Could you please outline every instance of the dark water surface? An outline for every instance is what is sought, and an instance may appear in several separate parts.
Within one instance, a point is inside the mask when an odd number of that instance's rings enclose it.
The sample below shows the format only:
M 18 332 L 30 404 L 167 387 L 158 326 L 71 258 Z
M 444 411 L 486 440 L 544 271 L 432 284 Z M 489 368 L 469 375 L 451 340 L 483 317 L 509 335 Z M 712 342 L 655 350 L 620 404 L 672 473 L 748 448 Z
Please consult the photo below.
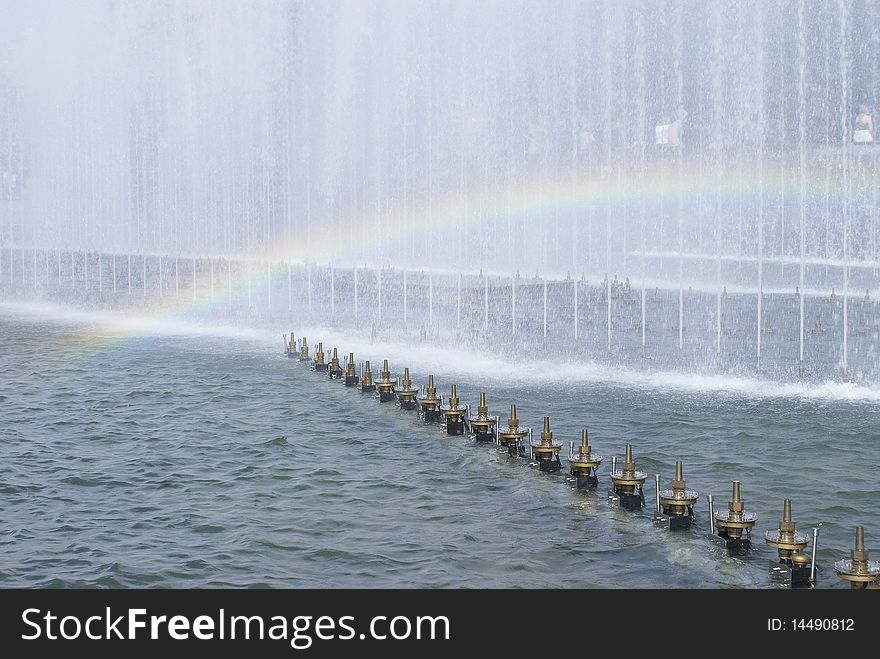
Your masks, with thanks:
M 547 475 L 490 447 L 451 437 L 388 404 L 382 405 L 281 356 L 276 345 L 244 338 L 212 336 L 144 336 L 124 339 L 71 321 L 37 319 L 3 311 L 0 324 L 0 586 L 487 587 L 769 587 L 766 562 L 775 554 L 760 541 L 764 530 L 777 527 L 784 497 L 792 497 L 795 519 L 803 531 L 821 521 L 819 586 L 840 587 L 830 564 L 851 549 L 855 524 L 865 524 L 867 545 L 880 558 L 880 490 L 876 457 L 880 431 L 880 405 L 837 398 L 706 393 L 624 383 L 562 381 L 524 376 L 517 381 L 456 375 L 460 397 L 474 405 L 480 388 L 486 389 L 491 409 L 505 420 L 508 403 L 517 401 L 523 425 L 539 426 L 543 414 L 551 415 L 555 437 L 569 443 L 588 424 L 595 452 L 605 456 L 598 493 L 575 492 L 563 473 Z M 611 455 L 621 456 L 626 440 L 633 441 L 637 467 L 670 483 L 675 459 L 683 459 L 688 486 L 701 491 L 694 532 L 673 534 L 654 525 L 648 511 L 632 515 L 607 501 Z M 732 478 L 741 479 L 746 507 L 760 515 L 754 536 L 760 551 L 746 559 L 732 559 L 707 539 L 706 492 L 725 507 Z M 446 395 L 450 378 L 435 369 L 439 388 Z M 649 509 L 654 497 L 651 476 L 645 489 Z M 378 362 L 384 355 L 359 355 Z M 426 373 L 412 373 L 419 384 Z

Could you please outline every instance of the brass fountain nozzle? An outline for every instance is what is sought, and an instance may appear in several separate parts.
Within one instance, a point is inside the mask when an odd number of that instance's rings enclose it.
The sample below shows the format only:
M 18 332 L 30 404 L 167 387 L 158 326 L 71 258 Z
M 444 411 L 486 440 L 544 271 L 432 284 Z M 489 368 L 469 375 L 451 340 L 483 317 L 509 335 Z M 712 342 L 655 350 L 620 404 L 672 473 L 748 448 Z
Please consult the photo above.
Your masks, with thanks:
M 291 332 L 287 350 L 288 355 L 292 356 L 292 355 L 296 354 L 297 350 L 296 345 L 296 341 L 293 332 Z
M 630 444 L 625 444 L 625 457 L 622 470 L 622 474 L 624 478 L 632 479 L 634 477 L 635 469 L 635 465 L 632 454 L 632 449 Z
M 715 525 L 719 535 L 734 541 L 742 539 L 744 530 L 748 536 L 757 519 L 757 513 L 745 511 L 744 504 L 741 498 L 740 481 L 734 480 L 732 486 L 732 496 L 729 502 L 727 511 L 715 511 Z
M 437 396 L 433 373 L 429 375 L 426 390 L 426 395 L 420 398 L 419 400 L 422 406 L 423 410 L 432 411 L 439 405 L 441 399 Z
M 581 441 L 577 455 L 570 452 L 569 459 L 569 463 L 571 475 L 576 477 L 576 480 L 578 489 L 592 489 L 599 483 L 595 471 L 601 465 L 603 458 L 599 455 L 594 455 L 589 444 L 588 429 L 583 427 L 581 434 Z
M 459 406 L 459 401 L 456 384 L 451 384 L 451 394 L 448 400 L 448 406 L 444 408 L 441 405 L 440 411 L 445 421 L 447 434 L 452 435 L 464 435 L 464 424 L 466 409 Z
M 561 466 L 558 455 L 561 448 L 561 443 L 553 441 L 553 434 L 550 428 L 550 416 L 544 416 L 543 428 L 540 434 L 540 440 L 537 442 L 531 442 L 532 455 L 537 460 L 542 471 L 557 471 Z
M 543 428 L 540 434 L 541 439 L 541 443 L 547 445 L 552 444 L 552 440 L 553 434 L 550 429 L 550 417 L 545 415 L 544 420 Z
M 300 361 L 310 361 L 308 344 L 307 343 L 307 338 L 304 336 L 302 340 L 302 344 L 300 349 L 299 358 Z
M 783 514 L 777 529 L 766 531 L 764 535 L 766 543 L 777 550 L 780 562 L 788 564 L 793 562 L 794 554 L 802 552 L 808 543 L 808 536 L 797 532 L 795 523 L 792 516 L 791 499 L 785 499 L 783 505 Z
M 638 495 L 639 499 L 643 499 L 642 492 L 642 486 L 647 477 L 646 472 L 637 470 L 633 457 L 631 444 L 626 444 L 624 461 L 621 469 L 614 471 L 610 475 L 615 493 L 621 497 L 621 503 L 625 502 L 624 497 L 632 497 Z M 641 507 L 635 505 L 635 501 L 631 501 L 633 507 Z
M 480 392 L 479 402 L 477 409 L 479 419 L 486 419 L 488 414 L 488 408 L 486 403 L 486 399 L 485 392 Z
M 528 435 L 528 430 L 521 430 L 519 427 L 519 420 L 517 417 L 517 409 L 516 404 L 511 404 L 507 430 L 498 432 L 498 438 L 501 445 L 507 446 L 509 451 L 512 454 L 517 451 L 519 443 L 524 437 Z
M 863 526 L 856 526 L 855 546 L 851 553 L 851 558 L 853 562 L 858 564 L 858 567 L 863 567 L 869 562 L 869 551 L 865 549 L 864 538 L 864 530 Z
M 337 348 L 333 348 L 332 356 L 330 364 L 330 370 L 335 372 L 341 370 L 339 364 L 339 360 L 337 352 Z
M 579 448 L 578 458 L 585 459 L 589 459 L 591 456 L 591 448 L 589 444 L 588 435 L 588 429 L 583 427 L 582 431 L 582 435 L 581 444 Z
M 441 408 L 441 412 L 448 417 L 450 416 L 455 417 L 460 417 L 466 410 L 459 406 L 460 400 L 457 394 L 457 389 L 456 384 L 451 384 L 451 394 L 448 400 L 448 406 L 444 408 Z
M 449 409 L 457 409 L 459 405 L 459 399 L 457 395 L 457 389 L 456 384 L 451 384 L 451 394 L 449 400 Z
M 379 398 L 380 402 L 388 402 L 392 400 L 394 396 L 395 381 L 391 379 L 391 375 L 388 361 L 386 358 L 383 362 L 383 366 L 380 375 L 380 379 L 375 383 L 379 393 Z
M 345 378 L 352 378 L 357 376 L 354 360 L 354 356 L 353 353 L 350 353 L 348 362 L 345 373 Z
M 425 422 L 440 422 L 442 415 L 439 408 L 441 401 L 436 391 L 433 374 L 429 374 L 425 395 L 417 398 L 421 409 L 421 416 Z
M 508 424 L 509 429 L 514 430 L 518 430 L 519 425 L 519 421 L 517 417 L 517 411 L 516 404 L 511 404 L 511 409 Z
M 405 368 L 401 386 L 395 390 L 401 408 L 408 410 L 415 409 L 416 405 L 416 399 L 419 389 L 412 386 L 412 380 L 410 376 L 409 368 Z
M 850 559 L 842 559 L 834 563 L 835 570 L 841 579 L 850 582 L 852 589 L 863 589 L 872 587 L 880 581 L 880 561 L 871 561 L 869 551 L 865 547 L 863 526 L 856 526 L 855 545 L 851 553 Z
M 676 461 L 675 472 L 675 476 L 671 484 L 671 488 L 660 491 L 659 495 L 660 505 L 664 514 L 673 517 L 682 517 L 686 515 L 693 516 L 693 507 L 700 496 L 697 491 L 687 488 L 683 475 L 683 465 L 682 461 Z
M 365 361 L 364 367 L 362 375 L 362 386 L 373 386 L 372 371 L 370 361 Z
M 495 437 L 495 433 L 496 419 L 488 417 L 488 409 L 485 392 L 480 392 L 479 401 L 477 408 L 477 417 L 470 417 L 470 428 L 478 441 L 494 441 Z
M 323 343 L 319 341 L 313 362 L 312 369 L 317 372 L 324 372 L 329 370 L 327 365 L 325 361 L 325 354 L 323 350 Z

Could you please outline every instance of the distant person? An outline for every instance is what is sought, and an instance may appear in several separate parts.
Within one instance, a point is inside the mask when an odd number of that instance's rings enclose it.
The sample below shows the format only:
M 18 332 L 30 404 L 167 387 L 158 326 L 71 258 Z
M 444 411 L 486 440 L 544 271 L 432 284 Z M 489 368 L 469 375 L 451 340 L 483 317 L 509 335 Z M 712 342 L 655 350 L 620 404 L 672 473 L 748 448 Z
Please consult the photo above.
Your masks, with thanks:
M 681 143 L 681 124 L 688 114 L 683 108 L 679 107 L 678 112 L 674 115 L 665 115 L 655 127 L 655 145 L 679 146 Z
M 669 141 L 668 135 L 669 123 L 668 117 L 664 116 L 655 127 L 655 145 L 668 145 Z
M 870 106 L 864 103 L 859 105 L 859 112 L 856 117 L 853 138 L 853 143 L 874 143 L 874 138 L 873 134 L 874 130 L 873 121 L 870 112 Z

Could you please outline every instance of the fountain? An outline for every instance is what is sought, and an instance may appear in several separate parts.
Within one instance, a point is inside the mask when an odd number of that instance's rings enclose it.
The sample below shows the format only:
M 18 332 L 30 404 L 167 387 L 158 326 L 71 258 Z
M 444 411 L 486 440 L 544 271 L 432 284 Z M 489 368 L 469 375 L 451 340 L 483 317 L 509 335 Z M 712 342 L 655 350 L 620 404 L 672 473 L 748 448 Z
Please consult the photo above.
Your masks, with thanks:
M 743 372 L 776 379 L 880 381 L 880 328 L 875 300 L 880 281 L 877 186 L 880 168 L 874 142 L 854 138 L 857 108 L 870 93 L 847 49 L 859 48 L 860 62 L 880 57 L 880 44 L 862 21 L 853 21 L 853 2 L 758 7 L 745 14 L 732 6 L 637 2 L 638 9 L 566 0 L 554 5 L 525 1 L 516 13 L 494 4 L 446 10 L 429 0 L 393 5 L 336 1 L 303 6 L 277 1 L 252 12 L 240 5 L 200 6 L 178 11 L 162 4 L 134 3 L 135 21 L 108 5 L 58 9 L 55 22 L 45 23 L 38 8 L 22 8 L 9 17 L 12 56 L 0 62 L 0 85 L 9 102 L 0 136 L 0 291 L 5 294 L 111 306 L 170 298 L 254 318 L 320 322 L 359 332 L 399 313 L 403 336 L 480 333 L 494 349 L 527 355 L 540 344 L 547 359 L 595 359 L 622 368 Z M 789 27 L 789 42 L 750 38 L 781 19 Z M 784 57 L 791 77 L 779 80 L 773 63 Z M 773 124 L 778 107 L 787 107 L 792 121 Z M 616 85 L 620 66 L 631 85 Z M 804 331 L 821 324 L 827 335 Z M 37 57 L 42 42 L 54 49 Z

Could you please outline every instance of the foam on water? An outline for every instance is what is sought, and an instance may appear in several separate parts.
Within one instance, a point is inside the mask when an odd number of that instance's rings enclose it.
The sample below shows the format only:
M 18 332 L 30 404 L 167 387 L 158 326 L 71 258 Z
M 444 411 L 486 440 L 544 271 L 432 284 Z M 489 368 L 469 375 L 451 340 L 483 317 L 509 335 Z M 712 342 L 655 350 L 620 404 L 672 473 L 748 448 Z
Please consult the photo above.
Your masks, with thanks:
M 377 367 L 385 357 L 390 360 L 393 372 L 409 366 L 413 371 L 434 372 L 451 376 L 478 377 L 488 382 L 505 382 L 519 385 L 554 382 L 611 384 L 615 386 L 664 389 L 703 394 L 739 396 L 749 398 L 786 398 L 873 403 L 880 402 L 880 388 L 853 383 L 826 381 L 784 382 L 727 374 L 705 374 L 671 371 L 645 372 L 587 362 L 573 362 L 507 358 L 478 351 L 472 347 L 454 347 L 444 344 L 416 343 L 408 341 L 374 341 L 333 328 L 317 327 L 293 328 L 297 338 L 308 337 L 312 350 L 322 340 L 326 352 L 339 347 L 340 358 L 353 351 L 358 362 L 368 359 Z M 89 311 L 54 303 L 0 301 L 0 311 L 55 320 L 82 326 L 89 332 L 97 333 L 96 342 L 106 341 L 108 349 L 118 342 L 145 336 L 227 337 L 252 342 L 261 346 L 282 348 L 284 328 L 273 331 L 253 327 L 157 317 L 149 314 L 107 310 Z

